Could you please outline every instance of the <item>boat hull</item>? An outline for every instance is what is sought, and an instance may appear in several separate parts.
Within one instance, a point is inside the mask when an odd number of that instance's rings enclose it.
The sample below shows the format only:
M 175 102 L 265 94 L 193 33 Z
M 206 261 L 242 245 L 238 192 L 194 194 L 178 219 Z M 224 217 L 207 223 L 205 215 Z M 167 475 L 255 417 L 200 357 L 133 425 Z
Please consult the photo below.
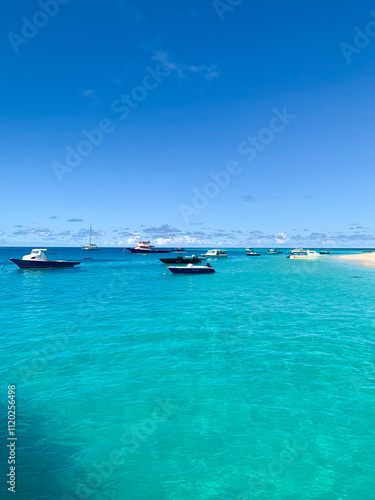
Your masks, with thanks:
M 80 262 L 66 261 L 30 261 L 18 259 L 9 259 L 21 269 L 28 268 L 71 268 L 75 266 L 80 264 Z
M 260 253 L 246 253 L 247 256 L 260 256 Z
M 174 274 L 211 274 L 216 273 L 214 269 L 210 267 L 193 268 L 183 267 L 168 267 L 169 270 Z
M 215 255 L 205 254 L 201 254 L 201 257 L 206 258 L 204 259 L 210 258 L 217 259 L 226 258 L 229 256 L 227 255 Z
M 311 260 L 319 258 L 319 255 L 315 255 L 317 256 L 289 256 L 286 258 L 293 260 Z

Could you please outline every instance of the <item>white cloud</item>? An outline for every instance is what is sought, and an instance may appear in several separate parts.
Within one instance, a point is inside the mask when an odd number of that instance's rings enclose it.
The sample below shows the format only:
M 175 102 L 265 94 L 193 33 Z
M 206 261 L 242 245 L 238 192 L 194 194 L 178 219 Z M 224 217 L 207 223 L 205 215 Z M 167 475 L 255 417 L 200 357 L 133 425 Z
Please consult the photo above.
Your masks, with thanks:
M 86 90 L 81 92 L 81 93 L 84 97 L 88 97 L 93 95 L 94 93 L 94 91 L 90 89 L 88 89 Z
M 176 72 L 179 78 L 187 78 L 189 74 L 198 74 L 202 76 L 207 80 L 212 80 L 219 77 L 221 73 L 216 67 L 215 65 L 190 65 L 172 60 L 172 55 L 165 51 L 157 51 L 153 57 L 153 59 L 163 64 L 168 70 L 172 72 Z
M 281 232 L 274 236 L 276 243 L 283 244 L 289 242 L 288 236 L 283 232 Z

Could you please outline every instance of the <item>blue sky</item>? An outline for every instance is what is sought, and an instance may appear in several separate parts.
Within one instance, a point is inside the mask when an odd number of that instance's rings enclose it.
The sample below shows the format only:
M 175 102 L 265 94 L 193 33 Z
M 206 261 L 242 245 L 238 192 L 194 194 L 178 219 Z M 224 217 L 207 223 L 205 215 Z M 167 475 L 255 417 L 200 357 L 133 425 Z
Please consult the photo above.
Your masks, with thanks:
M 86 243 L 88 228 L 92 222 L 97 244 L 123 246 L 145 237 L 159 244 L 195 246 L 375 246 L 375 227 L 373 216 L 375 98 L 374 94 L 375 54 L 375 5 L 369 1 L 344 6 L 338 1 L 318 1 L 176 0 L 69 0 L 21 0 L 10 6 L 2 6 L 0 51 L 3 64 L 1 79 L 1 196 L 0 245 L 76 246 Z

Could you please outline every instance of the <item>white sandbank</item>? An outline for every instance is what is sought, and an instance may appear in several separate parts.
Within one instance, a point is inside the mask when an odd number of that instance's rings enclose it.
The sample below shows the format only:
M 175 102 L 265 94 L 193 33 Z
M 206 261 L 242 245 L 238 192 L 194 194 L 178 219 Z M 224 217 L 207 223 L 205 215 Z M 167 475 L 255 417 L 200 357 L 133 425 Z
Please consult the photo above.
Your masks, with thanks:
M 375 267 L 375 252 L 368 253 L 354 254 L 348 254 L 335 256 L 335 258 L 346 261 L 347 263 L 369 267 Z

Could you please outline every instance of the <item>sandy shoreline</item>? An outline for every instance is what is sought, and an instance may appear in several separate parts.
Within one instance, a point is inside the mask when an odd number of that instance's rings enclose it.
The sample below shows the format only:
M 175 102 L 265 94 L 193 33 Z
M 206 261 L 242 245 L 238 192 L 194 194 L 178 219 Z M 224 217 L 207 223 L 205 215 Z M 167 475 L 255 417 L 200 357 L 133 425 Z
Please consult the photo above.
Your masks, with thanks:
M 369 267 L 375 267 L 375 251 L 370 253 L 355 254 L 351 254 L 341 255 L 335 256 L 335 258 L 346 261 L 351 264 L 359 265 Z

